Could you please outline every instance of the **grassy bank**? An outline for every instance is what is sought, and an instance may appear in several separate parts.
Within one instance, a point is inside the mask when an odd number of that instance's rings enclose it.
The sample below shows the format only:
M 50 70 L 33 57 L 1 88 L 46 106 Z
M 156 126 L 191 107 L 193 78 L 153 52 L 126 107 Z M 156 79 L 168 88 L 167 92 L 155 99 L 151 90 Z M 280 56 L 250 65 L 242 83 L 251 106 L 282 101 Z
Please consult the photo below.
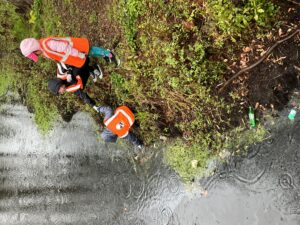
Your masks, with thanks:
M 119 16 L 114 19 L 118 20 L 124 35 L 117 52 L 124 58 L 123 70 L 113 76 L 111 81 L 118 80 L 113 85 L 117 98 L 136 107 L 142 124 L 141 129 L 142 136 L 149 142 L 161 136 L 179 136 L 178 140 L 169 144 L 169 148 L 165 154 L 167 162 L 186 180 L 190 180 L 194 176 L 201 174 L 209 158 L 219 154 L 222 150 L 234 147 L 233 141 L 237 138 L 241 138 L 244 145 L 261 140 L 265 132 L 258 132 L 254 131 L 244 133 L 244 129 L 233 130 L 233 120 L 240 116 L 236 115 L 236 108 L 240 106 L 234 104 L 234 95 L 226 101 L 223 97 L 216 93 L 215 88 L 217 84 L 221 83 L 227 66 L 224 62 L 224 58 L 234 58 L 236 49 L 248 40 L 247 36 L 253 32 L 261 32 L 270 25 L 277 11 L 275 6 L 267 0 L 253 0 L 236 2 L 232 1 L 169 1 L 157 0 L 153 1 L 123 0 L 117 0 L 114 14 Z M 192 166 L 192 160 L 197 163 Z
M 210 157 L 218 154 L 238 137 L 231 133 L 238 119 L 235 100 L 239 96 L 231 95 L 225 99 L 222 95 L 217 94 L 215 87 L 224 80 L 224 74 L 227 69 L 226 59 L 235 58 L 236 50 L 249 41 L 249 34 L 261 33 L 270 25 L 277 11 L 275 6 L 267 0 L 223 1 L 142 0 L 115 0 L 111 3 L 90 1 L 73 1 L 35 0 L 33 5 L 24 22 L 24 26 L 28 26 L 28 30 L 19 34 L 18 38 L 13 39 L 14 49 L 21 39 L 29 36 L 40 37 L 54 35 L 88 36 L 92 44 L 101 45 L 114 50 L 122 60 L 122 66 L 118 69 L 102 64 L 105 69 L 105 78 L 93 87 L 89 93 L 100 104 L 108 104 L 114 106 L 125 104 L 134 109 L 139 127 L 136 131 L 148 145 L 162 138 L 176 138 L 166 152 L 166 160 L 181 176 L 188 180 L 202 171 Z M 55 98 L 48 93 L 46 79 L 55 76 L 55 63 L 44 60 L 34 65 L 21 57 L 18 51 L 18 64 L 14 68 L 19 80 L 17 88 L 26 98 L 26 103 L 33 109 L 38 127 L 45 133 L 59 114 L 63 114 L 69 111 L 86 110 L 84 106 L 70 96 Z M 263 135 L 252 135 L 248 143 L 260 140 Z M 191 166 L 193 160 L 198 162 Z M 235 133 L 242 133 L 242 129 Z
M 15 8 L 10 5 L 11 4 L 1 2 L 0 13 L 0 46 L 1 50 L 0 73 L 1 74 L 0 79 L 0 96 L 4 95 L 8 90 L 15 88 L 17 79 L 14 78 L 19 75 L 14 72 L 13 64 L 21 57 L 16 57 L 16 53 L 15 50 L 18 45 L 18 41 L 21 40 L 22 34 L 24 32 L 26 32 L 26 28 L 24 19 L 19 15 L 15 12 Z
M 1 1 L 1 25 L 3 30 L 5 30 L 5 44 L 4 48 L 5 53 L 1 60 L 1 91 L 6 89 L 6 87 L 19 93 L 23 102 L 34 112 L 34 118 L 39 130 L 43 133 L 49 131 L 59 115 L 57 107 L 58 102 L 47 90 L 47 79 L 55 75 L 55 68 L 51 62 L 40 59 L 38 64 L 34 64 L 22 56 L 19 47 L 21 40 L 27 37 L 37 37 L 58 34 L 63 34 L 59 26 L 60 20 L 59 15 L 55 14 L 55 9 L 52 1 L 44 1 L 38 0 L 33 3 L 31 11 L 29 11 L 27 15 L 21 15 L 16 13 L 16 9 L 13 5 Z

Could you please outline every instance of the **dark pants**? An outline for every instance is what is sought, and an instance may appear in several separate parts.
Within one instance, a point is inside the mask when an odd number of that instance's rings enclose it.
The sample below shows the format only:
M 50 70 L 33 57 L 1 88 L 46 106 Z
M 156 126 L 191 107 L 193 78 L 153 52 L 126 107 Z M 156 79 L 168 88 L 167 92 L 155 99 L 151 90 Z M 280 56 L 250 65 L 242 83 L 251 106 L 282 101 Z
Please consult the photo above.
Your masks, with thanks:
M 93 71 L 93 69 L 90 65 L 89 67 L 89 58 L 87 58 L 84 65 L 80 68 L 73 67 L 72 72 L 72 74 L 75 78 L 78 74 L 81 77 L 83 85 L 83 89 L 84 89 L 87 83 L 90 76 L 90 71 Z M 77 90 L 79 91 L 74 92 L 74 94 L 81 98 L 85 104 L 89 104 L 92 108 L 95 104 L 95 102 L 91 97 L 90 99 L 89 95 L 82 90 Z
M 102 133 L 101 136 L 105 142 L 116 142 L 118 137 L 117 135 L 113 133 L 109 130 L 105 128 Z M 142 143 L 136 136 L 136 135 L 130 132 L 129 131 L 128 135 L 121 139 L 124 139 L 128 141 L 132 144 L 136 146 L 141 145 L 142 145 Z
M 72 74 L 75 78 L 78 74 L 81 77 L 83 85 L 83 89 L 84 89 L 88 80 L 90 76 L 90 72 L 94 70 L 93 69 L 90 65 L 89 67 L 89 62 L 90 62 L 89 58 L 87 58 L 84 64 L 81 68 L 73 67 L 72 68 Z
M 80 90 L 77 91 L 73 93 L 75 94 L 75 95 L 82 99 L 84 103 L 90 105 L 91 107 L 95 106 L 96 103 L 95 102 L 88 94 Z

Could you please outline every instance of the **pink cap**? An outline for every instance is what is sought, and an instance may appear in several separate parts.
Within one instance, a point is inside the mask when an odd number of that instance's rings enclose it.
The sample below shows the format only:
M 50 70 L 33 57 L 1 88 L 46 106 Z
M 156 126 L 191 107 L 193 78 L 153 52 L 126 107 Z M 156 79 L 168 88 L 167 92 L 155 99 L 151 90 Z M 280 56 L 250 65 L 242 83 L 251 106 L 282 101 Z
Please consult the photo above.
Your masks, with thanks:
M 35 62 L 38 60 L 38 56 L 32 52 L 35 52 L 33 51 L 41 50 L 40 46 L 39 41 L 34 38 L 28 38 L 21 41 L 20 46 L 21 51 L 24 56 L 29 58 Z

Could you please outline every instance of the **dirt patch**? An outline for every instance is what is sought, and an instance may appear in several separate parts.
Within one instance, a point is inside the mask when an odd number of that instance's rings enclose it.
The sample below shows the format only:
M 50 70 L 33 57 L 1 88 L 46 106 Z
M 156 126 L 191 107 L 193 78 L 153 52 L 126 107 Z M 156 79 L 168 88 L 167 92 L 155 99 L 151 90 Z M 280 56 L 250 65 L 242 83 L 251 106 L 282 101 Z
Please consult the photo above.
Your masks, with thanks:
M 119 28 L 109 18 L 108 12 L 108 8 L 114 1 L 102 0 L 95 1 L 91 0 L 87 0 L 83 1 L 79 0 L 74 0 L 71 4 L 67 4 L 62 1 L 56 1 L 57 8 L 60 12 L 61 17 L 64 22 L 65 32 L 70 35 L 79 36 L 84 36 L 90 39 L 92 45 L 101 46 L 112 49 L 116 47 L 121 34 Z M 70 24 L 76 24 L 79 26 L 70 26 Z M 73 21 L 69 24 L 68 21 Z
M 234 93 L 240 97 L 240 101 L 234 105 L 238 106 L 237 113 L 241 111 L 245 115 L 249 106 L 256 106 L 257 113 L 261 114 L 267 109 L 282 110 L 288 103 L 296 88 L 300 87 L 300 64 L 299 60 L 300 42 L 300 37 L 299 33 L 290 39 L 278 45 L 264 61 L 249 71 L 242 74 L 231 83 L 226 90 L 226 94 Z M 233 61 L 229 63 L 228 67 L 231 71 L 231 75 L 227 75 L 227 80 L 236 73 L 242 69 L 249 66 L 258 61 L 263 54 L 278 40 L 282 39 L 290 34 L 298 28 L 300 16 L 300 6 L 295 4 L 279 1 L 276 3 L 280 6 L 281 16 L 278 20 L 281 23 L 271 29 L 267 37 L 262 40 L 255 37 L 255 33 L 249 40 L 249 45 L 243 47 L 241 51 L 237 53 L 238 61 Z M 244 116 L 237 116 L 235 123 L 240 123 Z
M 290 96 L 295 88 L 299 87 L 299 76 L 298 72 L 296 68 L 299 67 L 298 52 L 299 50 L 296 42 L 292 40 L 286 43 L 281 45 L 275 50 L 268 60 L 252 70 L 250 76 L 248 83 L 250 103 L 254 104 L 257 102 L 266 106 L 267 107 L 273 104 L 275 108 L 281 110 L 288 102 Z

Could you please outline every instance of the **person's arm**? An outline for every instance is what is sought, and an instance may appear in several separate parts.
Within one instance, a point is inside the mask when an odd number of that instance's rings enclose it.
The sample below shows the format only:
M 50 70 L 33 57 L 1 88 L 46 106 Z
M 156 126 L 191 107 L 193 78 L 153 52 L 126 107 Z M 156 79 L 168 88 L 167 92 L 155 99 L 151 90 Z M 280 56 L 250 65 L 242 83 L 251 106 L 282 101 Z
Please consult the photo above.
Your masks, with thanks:
M 96 107 L 95 110 L 100 113 L 103 114 L 104 114 L 104 120 L 106 120 L 111 117 L 112 117 L 114 113 L 111 107 L 107 106 L 98 106 L 100 107 Z
M 128 141 L 135 146 L 138 146 L 140 149 L 143 145 L 143 142 L 137 138 L 137 137 L 134 133 L 130 132 L 129 131 L 128 135 L 123 138 L 124 139 Z
M 57 63 L 57 78 L 61 79 L 62 80 L 68 80 L 66 81 L 71 82 L 72 78 L 73 77 L 69 74 L 68 73 L 68 69 L 65 64 L 61 63 Z
M 113 143 L 117 141 L 118 137 L 117 135 L 113 133 L 109 130 L 105 128 L 101 134 L 102 139 L 106 142 L 111 142 Z
M 87 104 L 93 108 L 97 106 L 95 106 L 95 102 L 92 98 L 91 99 L 89 95 L 80 89 L 75 92 L 73 93 L 83 100 L 84 103 Z
M 67 88 L 66 86 L 66 92 L 75 92 L 79 90 L 79 89 L 83 89 L 83 85 L 82 80 L 80 76 L 76 76 L 77 82 L 76 84 L 68 86 Z

